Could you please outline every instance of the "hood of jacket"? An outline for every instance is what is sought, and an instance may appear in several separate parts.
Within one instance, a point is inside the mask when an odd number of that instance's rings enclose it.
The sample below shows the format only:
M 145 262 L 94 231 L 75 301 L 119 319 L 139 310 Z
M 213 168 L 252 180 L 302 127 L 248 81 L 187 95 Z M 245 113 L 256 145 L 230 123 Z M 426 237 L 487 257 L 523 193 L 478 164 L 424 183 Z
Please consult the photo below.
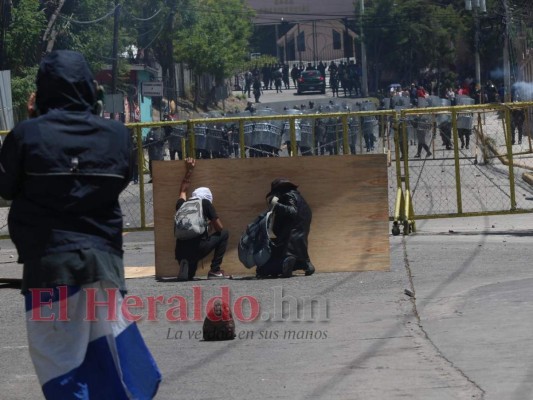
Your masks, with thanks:
M 44 114 L 51 109 L 62 109 L 70 111 L 93 111 L 97 102 L 96 85 L 93 76 L 83 55 L 77 52 L 69 50 L 56 50 L 46 55 L 41 62 L 38 71 L 36 81 L 37 88 L 36 99 L 36 103 L 39 113 Z

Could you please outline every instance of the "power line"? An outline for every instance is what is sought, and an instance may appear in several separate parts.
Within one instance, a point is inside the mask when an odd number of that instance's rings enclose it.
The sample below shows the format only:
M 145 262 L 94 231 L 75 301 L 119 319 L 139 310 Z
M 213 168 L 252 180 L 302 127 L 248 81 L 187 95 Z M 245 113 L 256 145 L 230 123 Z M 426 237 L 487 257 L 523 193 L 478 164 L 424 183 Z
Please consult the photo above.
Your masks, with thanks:
M 159 9 L 159 10 L 154 13 L 151 17 L 145 18 L 140 18 L 136 17 L 128 11 L 126 10 L 124 10 L 126 14 L 134 20 L 144 22 L 149 21 L 157 16 L 162 10 L 162 8 Z
M 105 15 L 97 19 L 89 21 L 83 21 L 75 20 L 69 17 L 62 16 L 60 13 L 59 17 L 65 19 L 66 19 L 70 22 L 74 23 L 75 24 L 87 24 L 85 25 L 94 24 L 100 22 L 105 19 L 114 14 L 116 9 L 120 6 L 120 4 L 116 6 L 113 9 Z

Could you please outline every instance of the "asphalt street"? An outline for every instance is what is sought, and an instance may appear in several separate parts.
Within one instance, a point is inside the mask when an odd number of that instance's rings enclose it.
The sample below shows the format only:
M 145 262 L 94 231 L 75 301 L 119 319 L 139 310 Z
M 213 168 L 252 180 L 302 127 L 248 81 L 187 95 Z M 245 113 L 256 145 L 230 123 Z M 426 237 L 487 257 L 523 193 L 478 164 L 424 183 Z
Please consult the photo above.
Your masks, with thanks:
M 182 295 L 187 299 L 189 320 L 175 323 L 168 320 L 165 305 L 158 309 L 157 320 L 149 321 L 148 310 L 143 308 L 140 328 L 164 376 L 157 399 L 344 399 L 379 400 L 404 398 L 446 400 L 468 399 L 521 400 L 533 398 L 533 349 L 532 342 L 533 272 L 528 262 L 533 234 L 530 214 L 522 215 L 416 221 L 418 232 L 409 236 L 390 236 L 391 272 L 333 273 L 318 273 L 310 277 L 299 276 L 290 279 L 256 280 L 243 279 L 187 282 L 158 282 L 152 277 L 128 280 L 129 294 L 142 297 Z M 1 373 L 2 400 L 40 399 L 40 391 L 28 354 L 25 333 L 22 298 L 16 288 L 1 286 Z M 211 298 L 221 294 L 228 289 L 237 327 L 237 339 L 224 342 L 204 342 L 201 337 L 202 322 L 194 318 L 194 311 L 203 309 Z M 154 266 L 153 237 L 152 232 L 138 232 L 125 235 L 126 266 Z M 15 276 L 21 271 L 15 262 L 16 255 L 9 241 L 0 242 L 0 267 L 4 276 Z M 260 306 L 258 312 L 247 306 L 246 297 Z M 257 317 L 254 321 L 247 321 L 254 312 Z
M 391 267 L 389 272 L 320 273 L 320 264 L 314 276 L 263 280 L 247 279 L 183 282 L 158 282 L 152 277 L 127 280 L 129 294 L 146 299 L 157 296 L 167 299 L 175 295 L 184 296 L 188 305 L 185 321 L 171 321 L 165 304 L 156 309 L 157 318 L 151 318 L 147 306 L 141 309 L 140 329 L 162 372 L 164 378 L 156 399 L 306 399 L 387 400 L 391 399 L 450 400 L 466 399 L 511 400 L 533 400 L 533 290 L 533 271 L 529 262 L 533 234 L 531 214 L 423 220 L 416 221 L 417 232 L 409 236 L 390 236 Z M 1 400 L 34 400 L 42 397 L 28 353 L 22 299 L 17 288 L 0 284 L 0 366 Z M 227 292 L 236 320 L 237 337 L 234 341 L 206 342 L 201 339 L 202 318 L 209 299 Z M 124 236 L 125 266 L 154 267 L 153 232 L 131 232 Z M 20 277 L 20 267 L 16 263 L 16 253 L 10 240 L 2 240 L 0 244 L 0 269 L 2 277 Z

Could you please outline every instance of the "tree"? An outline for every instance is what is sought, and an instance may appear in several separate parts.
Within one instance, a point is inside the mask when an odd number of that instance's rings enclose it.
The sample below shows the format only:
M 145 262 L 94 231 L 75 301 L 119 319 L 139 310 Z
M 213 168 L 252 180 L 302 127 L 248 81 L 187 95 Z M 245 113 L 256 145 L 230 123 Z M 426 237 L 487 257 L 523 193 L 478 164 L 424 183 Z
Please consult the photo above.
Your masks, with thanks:
M 36 65 L 40 59 L 41 53 L 41 35 L 46 26 L 46 19 L 43 10 L 41 9 L 39 0 L 21 0 L 13 2 L 13 7 L 11 13 L 11 20 L 8 25 L 6 33 L 6 48 L 7 68 L 11 70 L 14 77 L 24 72 L 26 67 Z
M 189 26 L 177 32 L 175 40 L 175 54 L 177 60 L 187 63 L 197 77 L 205 73 L 213 75 L 217 85 L 221 84 L 224 78 L 228 77 L 237 70 L 248 54 L 248 43 L 252 29 L 251 21 L 252 13 L 242 0 L 198 0 L 197 5 L 195 19 L 191 21 Z
M 103 65 L 112 63 L 113 23 L 113 14 L 115 7 L 114 2 L 107 0 L 86 0 L 75 2 L 67 1 L 63 6 L 55 24 L 53 28 L 56 32 L 56 36 L 53 49 L 68 49 L 81 52 L 85 56 L 93 71 L 98 71 Z M 50 14 L 47 18 L 51 19 L 56 8 L 50 8 Z M 125 43 L 122 39 L 119 48 L 125 48 Z M 123 38 L 122 31 L 119 37 Z
M 377 0 L 372 2 L 365 13 L 363 21 L 367 51 L 368 63 L 371 67 L 369 75 L 382 73 L 387 75 L 390 81 L 397 81 L 406 84 L 426 78 L 441 80 L 441 74 L 448 70 L 455 59 L 455 50 L 457 42 L 464 28 L 459 14 L 449 5 L 440 5 L 424 0 L 408 0 L 400 2 L 389 0 Z
M 161 66 L 166 95 L 171 98 L 177 97 L 177 86 L 175 68 L 175 55 L 174 44 L 176 32 L 190 25 L 190 21 L 194 20 L 195 10 L 192 0 L 164 0 L 145 2 L 147 1 L 130 0 L 127 17 L 130 27 L 128 34 L 132 43 L 143 49 L 150 48 Z

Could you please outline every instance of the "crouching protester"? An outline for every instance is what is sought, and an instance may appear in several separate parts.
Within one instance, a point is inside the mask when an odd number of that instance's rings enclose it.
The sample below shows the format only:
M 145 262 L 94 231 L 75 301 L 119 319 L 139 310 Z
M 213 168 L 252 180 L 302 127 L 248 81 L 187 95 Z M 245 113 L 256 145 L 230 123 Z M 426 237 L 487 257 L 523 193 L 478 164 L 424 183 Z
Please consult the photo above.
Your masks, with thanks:
M 6 137 L 0 153 L 0 196 L 12 200 L 8 219 L 9 233 L 18 251 L 19 263 L 23 263 L 22 293 L 25 298 L 29 352 L 45 397 L 49 399 L 152 399 L 157 392 L 161 375 L 135 323 L 121 312 L 125 287 L 122 242 L 122 215 L 118 196 L 128 185 L 131 175 L 131 138 L 125 126 L 120 122 L 104 119 L 96 115 L 97 89 L 84 57 L 78 52 L 63 50 L 48 53 L 40 64 L 37 74 L 35 104 L 29 104 L 30 119 L 19 123 Z
M 273 276 L 291 277 L 294 270 L 303 270 L 307 276 L 312 275 L 316 270 L 310 260 L 308 252 L 308 238 L 312 217 L 312 210 L 297 188 L 299 187 L 286 178 L 277 178 L 271 184 L 271 190 L 266 196 L 271 213 L 268 223 L 268 234 L 270 241 L 270 259 L 263 265 L 256 268 L 256 274 L 258 278 Z
M 180 187 L 180 194 L 176 204 L 175 226 L 174 230 L 176 239 L 175 250 L 175 257 L 179 264 L 178 280 L 183 281 L 194 279 L 199 261 L 213 252 L 210 268 L 207 277 L 211 279 L 232 278 L 220 268 L 226 251 L 229 233 L 223 226 L 213 205 L 213 195 L 208 187 L 199 187 L 193 191 L 191 197 L 187 200 L 187 192 L 189 188 L 192 174 L 195 166 L 195 160 L 188 157 L 185 161 L 186 171 Z M 210 235 L 209 228 L 214 231 Z

